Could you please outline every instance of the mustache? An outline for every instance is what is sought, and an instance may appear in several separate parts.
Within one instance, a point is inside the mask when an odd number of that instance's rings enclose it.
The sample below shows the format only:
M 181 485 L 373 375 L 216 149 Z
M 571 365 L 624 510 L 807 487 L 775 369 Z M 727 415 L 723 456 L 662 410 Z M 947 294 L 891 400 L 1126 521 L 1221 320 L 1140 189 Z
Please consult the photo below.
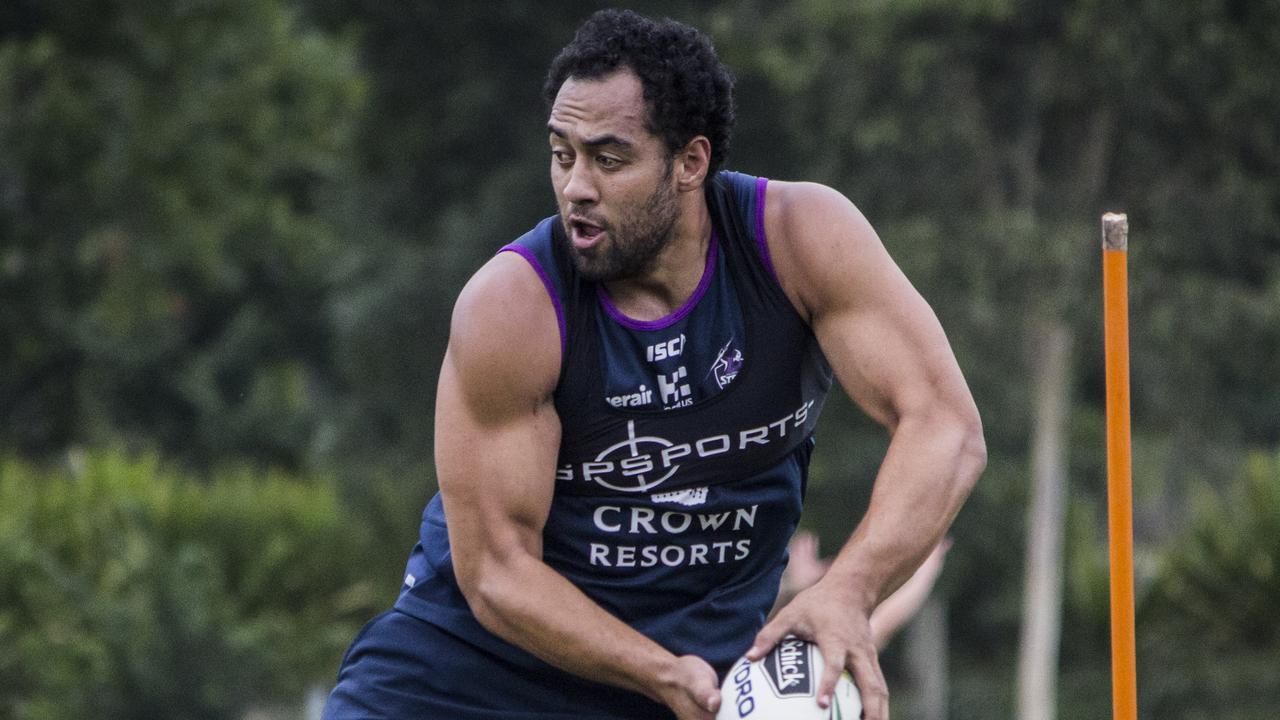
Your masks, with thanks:
M 569 206 L 562 215 L 562 219 L 567 228 L 576 221 L 582 221 L 601 228 L 606 231 L 610 229 L 610 223 L 603 218 L 598 216 L 591 212 L 579 209 Z

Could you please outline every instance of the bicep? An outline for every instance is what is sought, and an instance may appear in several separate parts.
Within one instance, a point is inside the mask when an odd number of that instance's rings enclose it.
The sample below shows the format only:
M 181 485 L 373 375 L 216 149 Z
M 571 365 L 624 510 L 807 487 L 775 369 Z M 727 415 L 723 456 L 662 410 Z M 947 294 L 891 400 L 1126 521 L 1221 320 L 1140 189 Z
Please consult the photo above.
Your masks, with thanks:
M 455 568 L 464 587 L 491 563 L 504 563 L 517 556 L 541 557 L 541 533 L 552 499 L 561 427 L 551 399 L 559 361 L 559 335 L 550 303 L 529 270 L 518 257 L 495 259 L 496 267 L 481 271 L 460 297 L 455 309 L 450 341 L 441 370 L 436 400 L 435 443 L 437 473 L 448 524 Z
M 867 287 L 850 294 L 858 296 L 837 301 L 813 317 L 814 332 L 846 391 L 871 417 L 892 428 L 902 415 L 935 399 L 950 384 L 960 377 L 942 329 L 931 309 L 892 262 L 867 263 L 849 282 L 875 286 L 874 291 Z M 880 278 L 866 278 L 873 266 L 879 266 Z
M 559 423 L 551 403 L 533 404 L 518 412 L 504 413 L 500 418 L 483 409 L 478 409 L 467 393 L 463 374 L 453 364 L 457 361 L 447 354 L 437 395 L 436 432 L 436 466 L 455 557 L 463 562 L 483 560 L 489 555 L 498 556 L 517 550 L 539 557 L 541 532 L 552 499 L 554 468 L 559 440 Z
M 836 192 L 819 186 L 791 186 L 792 196 L 777 215 L 777 231 L 783 234 L 786 279 L 791 294 L 808 316 L 820 344 L 846 392 L 874 419 L 892 429 L 905 412 L 943 400 L 963 401 L 968 394 L 943 330 L 932 309 L 895 263 L 868 222 L 854 206 Z

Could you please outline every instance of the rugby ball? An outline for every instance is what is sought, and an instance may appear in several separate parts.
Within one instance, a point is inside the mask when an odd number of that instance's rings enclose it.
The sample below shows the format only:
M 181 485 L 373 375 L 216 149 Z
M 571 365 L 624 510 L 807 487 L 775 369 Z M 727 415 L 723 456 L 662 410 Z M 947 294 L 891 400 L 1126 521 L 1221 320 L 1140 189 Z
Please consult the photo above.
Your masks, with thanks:
M 836 684 L 830 707 L 823 709 L 817 703 L 818 686 L 824 667 L 823 659 L 816 645 L 796 637 L 787 637 L 758 662 L 749 662 L 745 656 L 735 663 L 722 685 L 721 707 L 715 720 L 857 720 L 861 717 L 862 707 L 860 696 L 848 672 L 843 673 Z

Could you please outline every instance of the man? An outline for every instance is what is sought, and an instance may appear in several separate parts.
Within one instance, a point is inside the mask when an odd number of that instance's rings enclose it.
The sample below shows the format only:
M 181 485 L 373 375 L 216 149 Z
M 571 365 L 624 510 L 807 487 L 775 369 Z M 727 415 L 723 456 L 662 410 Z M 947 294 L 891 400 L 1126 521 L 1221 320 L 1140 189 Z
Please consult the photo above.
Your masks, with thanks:
M 719 679 L 744 651 L 758 658 L 789 632 L 815 640 L 828 661 L 819 700 L 826 706 L 840 668 L 849 668 L 863 696 L 868 720 L 888 718 L 887 695 L 867 618 L 939 542 L 985 463 L 979 418 L 940 326 L 855 208 L 839 194 L 819 185 L 780 183 L 721 171 L 733 119 L 732 81 L 706 38 L 688 26 L 608 10 L 592 16 L 551 65 L 546 86 L 551 178 L 560 211 L 494 257 L 471 279 L 457 300 L 437 398 L 436 455 L 441 492 L 429 503 L 396 608 L 366 625 L 346 657 L 325 718 L 712 718 L 720 705 Z M 765 626 L 798 519 L 815 423 L 833 370 L 848 393 L 893 435 L 866 515 L 821 580 L 799 594 Z

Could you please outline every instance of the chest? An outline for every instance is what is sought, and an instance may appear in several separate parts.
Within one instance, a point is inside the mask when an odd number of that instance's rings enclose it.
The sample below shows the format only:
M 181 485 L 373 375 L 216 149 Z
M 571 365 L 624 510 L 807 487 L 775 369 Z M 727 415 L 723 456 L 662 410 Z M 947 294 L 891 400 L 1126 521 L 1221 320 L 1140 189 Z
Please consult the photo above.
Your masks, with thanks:
M 690 407 L 715 397 L 732 385 L 749 362 L 745 318 L 733 282 L 721 258 L 712 258 L 703 282 L 683 306 L 666 318 L 650 322 L 632 320 L 617 310 L 602 290 L 597 290 L 598 312 L 594 313 L 593 323 L 600 350 L 595 360 L 598 364 L 599 404 L 610 409 L 657 410 L 666 411 Z
M 673 315 L 653 323 L 636 322 L 616 312 L 596 288 L 584 288 L 569 312 L 571 328 L 567 360 L 555 398 L 562 428 L 557 477 L 557 494 L 674 497 L 690 502 L 705 497 L 706 488 L 738 479 L 778 463 L 811 433 L 831 378 L 811 333 L 779 293 L 769 293 L 742 268 L 741 254 L 717 262 L 705 287 Z

